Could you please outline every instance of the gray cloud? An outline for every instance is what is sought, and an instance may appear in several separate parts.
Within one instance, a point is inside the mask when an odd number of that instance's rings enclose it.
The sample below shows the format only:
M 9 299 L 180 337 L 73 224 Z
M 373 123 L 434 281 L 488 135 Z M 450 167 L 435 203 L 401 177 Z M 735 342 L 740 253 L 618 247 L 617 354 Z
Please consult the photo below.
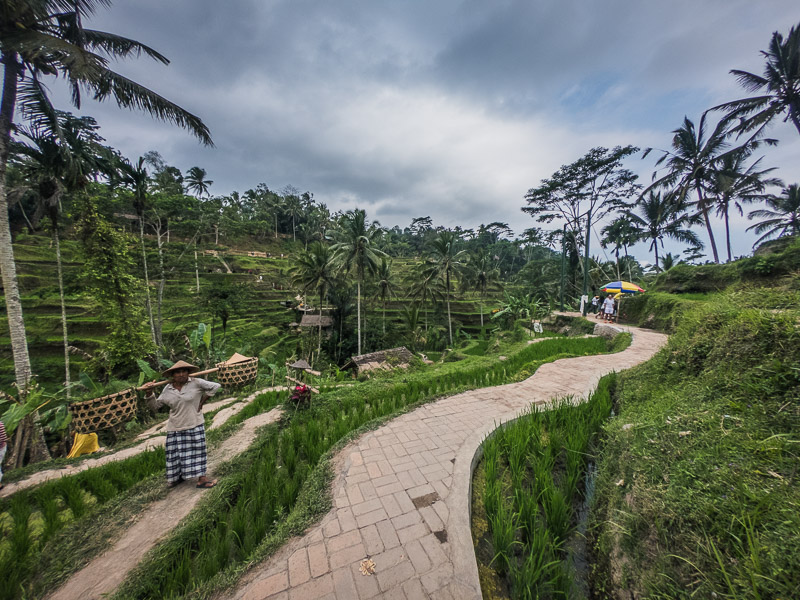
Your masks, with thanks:
M 98 13 L 91 25 L 143 41 L 172 60 L 167 68 L 144 59 L 119 65 L 125 73 L 203 118 L 211 129 L 217 148 L 205 149 L 185 132 L 142 115 L 126 114 L 110 104 L 86 103 L 82 111 L 97 117 L 107 141 L 132 158 L 154 148 L 181 170 L 196 165 L 206 168 L 218 194 L 245 190 L 263 181 L 276 190 L 288 184 L 312 192 L 334 210 L 362 206 L 385 225 L 407 225 L 414 216 L 431 215 L 438 224 L 471 226 L 496 220 L 507 221 L 519 232 L 535 223 L 519 211 L 525 191 L 593 146 L 625 144 L 665 147 L 685 114 L 697 120 L 703 109 L 741 94 L 728 70 L 735 67 L 760 71 L 760 55 L 772 32 L 800 22 L 800 10 L 794 1 L 688 0 L 660 3 L 613 0 L 595 2 L 450 0 L 439 2 L 271 1 L 242 0 L 223 5 L 209 0 L 139 1 Z M 784 125 L 774 131 L 785 142 L 769 153 L 765 162 L 783 167 L 781 176 L 796 181 L 800 147 L 796 133 Z M 633 160 L 630 167 L 648 177 L 652 162 Z M 744 253 L 753 239 L 749 234 L 738 236 Z M 57 91 L 60 104 L 66 107 L 66 95 Z

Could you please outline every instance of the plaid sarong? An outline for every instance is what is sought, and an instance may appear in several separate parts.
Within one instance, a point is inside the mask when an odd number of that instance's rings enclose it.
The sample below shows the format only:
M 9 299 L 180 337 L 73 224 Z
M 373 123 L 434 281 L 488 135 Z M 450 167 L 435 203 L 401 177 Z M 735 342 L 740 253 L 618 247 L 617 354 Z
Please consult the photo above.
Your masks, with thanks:
M 207 464 L 207 455 L 204 425 L 200 425 L 188 430 L 167 432 L 166 447 L 166 478 L 169 484 L 185 479 L 200 477 L 206 474 Z

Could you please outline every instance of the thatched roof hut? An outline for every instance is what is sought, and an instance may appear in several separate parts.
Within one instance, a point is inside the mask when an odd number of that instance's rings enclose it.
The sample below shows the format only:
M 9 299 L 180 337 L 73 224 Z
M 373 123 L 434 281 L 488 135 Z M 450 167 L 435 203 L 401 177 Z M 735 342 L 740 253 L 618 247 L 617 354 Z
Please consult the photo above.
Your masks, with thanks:
M 311 327 L 318 328 L 320 325 L 320 321 L 323 329 L 331 327 L 333 325 L 333 321 L 332 317 L 326 315 L 312 314 L 303 314 L 300 324 L 300 327 Z
M 357 373 L 361 373 L 375 369 L 391 369 L 396 367 L 407 368 L 413 359 L 413 355 L 405 346 L 379 351 L 359 356 L 354 356 L 344 365 L 343 369 L 355 369 Z

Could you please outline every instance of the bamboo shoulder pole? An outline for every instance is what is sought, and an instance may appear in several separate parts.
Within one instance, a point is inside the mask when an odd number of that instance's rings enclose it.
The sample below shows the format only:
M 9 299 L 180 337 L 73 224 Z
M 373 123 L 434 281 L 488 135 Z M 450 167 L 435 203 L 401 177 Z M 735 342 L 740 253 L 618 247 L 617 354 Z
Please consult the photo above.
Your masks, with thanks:
M 153 389 L 167 384 L 171 382 L 171 380 L 162 380 L 164 381 L 157 382 L 153 384 L 148 387 L 143 386 L 135 388 L 138 391 L 143 391 L 147 389 Z M 207 370 L 190 373 L 190 377 L 195 376 L 213 373 L 219 371 L 219 367 L 216 368 L 208 369 Z

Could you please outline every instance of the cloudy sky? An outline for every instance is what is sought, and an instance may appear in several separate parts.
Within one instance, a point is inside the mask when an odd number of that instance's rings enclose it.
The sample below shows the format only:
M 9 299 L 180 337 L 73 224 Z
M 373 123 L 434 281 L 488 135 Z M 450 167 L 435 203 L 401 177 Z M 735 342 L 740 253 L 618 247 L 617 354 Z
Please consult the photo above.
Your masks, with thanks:
M 800 21 L 800 4 L 795 0 L 580 0 L 306 1 L 118 0 L 109 10 L 99 12 L 87 25 L 137 39 L 159 50 L 173 62 L 166 67 L 143 58 L 119 64 L 117 69 L 201 117 L 211 130 L 216 147 L 206 149 L 184 131 L 108 104 L 85 103 L 82 112 L 96 117 L 108 142 L 132 159 L 149 150 L 158 150 L 167 162 L 185 170 L 196 165 L 206 169 L 216 194 L 245 190 L 263 182 L 276 191 L 288 185 L 307 191 L 334 210 L 359 207 L 386 226 L 407 226 L 413 217 L 431 215 L 436 225 L 473 227 L 494 221 L 505 221 L 518 233 L 535 222 L 520 211 L 525 191 L 596 146 L 626 145 L 666 147 L 685 114 L 696 122 L 705 108 L 745 95 L 728 71 L 735 68 L 761 73 L 761 55 L 774 30 L 785 32 Z M 800 181 L 800 134 L 782 123 L 770 131 L 782 144 L 767 151 L 764 163 L 779 168 L 776 174 L 788 182 Z M 735 254 L 748 253 L 755 237 L 744 230 L 747 220 L 736 220 Z M 649 182 L 654 160 L 634 158 L 627 165 Z

